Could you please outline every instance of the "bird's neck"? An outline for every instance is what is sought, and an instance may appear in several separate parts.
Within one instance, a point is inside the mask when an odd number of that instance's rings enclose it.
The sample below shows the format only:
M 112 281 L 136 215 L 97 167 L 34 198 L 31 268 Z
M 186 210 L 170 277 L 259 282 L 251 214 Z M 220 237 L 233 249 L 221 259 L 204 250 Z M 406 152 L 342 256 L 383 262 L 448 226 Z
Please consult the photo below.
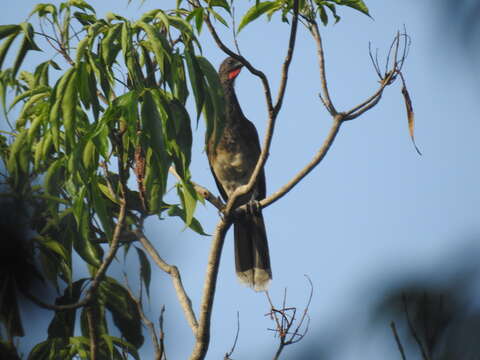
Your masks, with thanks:
M 234 87 L 234 81 L 230 81 L 228 82 L 223 82 L 222 85 L 224 93 L 225 104 L 226 112 L 226 123 L 237 123 L 243 120 L 244 116 L 237 98 Z

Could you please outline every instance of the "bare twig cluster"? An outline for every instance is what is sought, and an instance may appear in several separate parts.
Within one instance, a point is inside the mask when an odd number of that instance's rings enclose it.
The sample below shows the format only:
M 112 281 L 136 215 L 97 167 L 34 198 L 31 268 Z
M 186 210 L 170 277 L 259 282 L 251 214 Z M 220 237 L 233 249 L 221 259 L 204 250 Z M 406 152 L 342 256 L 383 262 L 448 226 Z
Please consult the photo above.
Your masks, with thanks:
M 271 309 L 269 313 L 267 314 L 275 324 L 275 328 L 270 328 L 269 330 L 274 332 L 279 339 L 279 345 L 273 359 L 275 360 L 279 359 L 284 347 L 290 345 L 297 343 L 302 340 L 308 331 L 310 319 L 308 313 L 313 295 L 313 285 L 309 277 L 306 277 L 310 286 L 310 293 L 305 307 L 299 320 L 297 318 L 297 307 L 289 307 L 286 305 L 287 293 L 286 289 L 285 289 L 281 308 L 276 308 L 273 303 L 267 291 L 266 294 Z

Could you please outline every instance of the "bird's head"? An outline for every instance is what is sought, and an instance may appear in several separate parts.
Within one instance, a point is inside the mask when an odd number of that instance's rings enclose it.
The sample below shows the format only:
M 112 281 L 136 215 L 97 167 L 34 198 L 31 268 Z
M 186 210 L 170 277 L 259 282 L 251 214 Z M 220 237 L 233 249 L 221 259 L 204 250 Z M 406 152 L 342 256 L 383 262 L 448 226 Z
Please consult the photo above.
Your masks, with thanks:
M 219 69 L 219 74 L 221 82 L 225 83 L 229 82 L 233 82 L 240 72 L 243 65 L 242 63 L 232 57 L 227 57 L 222 63 Z

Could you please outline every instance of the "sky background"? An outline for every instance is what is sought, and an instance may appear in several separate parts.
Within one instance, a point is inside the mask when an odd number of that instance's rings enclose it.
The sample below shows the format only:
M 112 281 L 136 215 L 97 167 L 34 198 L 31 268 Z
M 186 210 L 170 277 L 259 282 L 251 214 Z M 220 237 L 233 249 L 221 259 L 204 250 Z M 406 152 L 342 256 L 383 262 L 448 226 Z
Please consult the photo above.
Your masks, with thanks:
M 308 177 L 283 198 L 264 210 L 273 272 L 270 295 L 275 304 L 280 305 L 284 289 L 288 289 L 287 305 L 303 310 L 310 291 L 305 273 L 314 284 L 314 296 L 309 311 L 311 320 L 309 333 L 302 342 L 285 349 L 284 359 L 320 359 L 320 349 L 326 344 L 337 343 L 333 358 L 345 360 L 397 358 L 396 347 L 386 322 L 381 332 L 367 332 L 370 308 L 385 284 L 402 277 L 448 276 L 461 260 L 458 254 L 479 250 L 473 244 L 479 231 L 478 211 L 480 199 L 478 161 L 479 150 L 477 109 L 479 89 L 475 62 L 458 42 L 452 18 L 440 16 L 438 0 L 408 0 L 400 1 L 368 0 L 367 4 L 374 20 L 350 9 L 339 9 L 340 23 L 321 29 L 325 48 L 327 73 L 332 99 L 338 110 L 346 110 L 361 102 L 374 92 L 379 84 L 367 53 L 370 41 L 382 60 L 395 34 L 405 26 L 413 41 L 404 71 L 416 114 L 416 141 L 424 156 L 417 155 L 409 137 L 405 109 L 399 83 L 387 89 L 381 102 L 367 114 L 344 125 L 326 158 Z M 318 151 L 331 125 L 331 120 L 318 98 L 320 86 L 314 42 L 304 28 L 300 27 L 284 105 L 279 117 L 266 169 L 268 195 L 292 178 Z M 211 343 L 207 359 L 220 359 L 231 347 L 235 336 L 237 310 L 240 317 L 240 333 L 234 359 L 267 359 L 272 357 L 278 341 L 268 329 L 274 325 L 265 314 L 270 310 L 266 297 L 239 284 L 234 271 L 232 236 L 229 232 L 224 248 L 214 306 Z M 202 237 L 188 230 L 176 219 L 148 221 L 147 234 L 166 261 L 179 267 L 187 290 L 196 310 L 200 301 L 211 237 Z M 281 65 L 286 49 L 289 28 L 275 16 L 270 24 L 261 19 L 246 27 L 238 37 L 242 55 L 267 74 L 276 95 Z M 165 322 L 167 355 L 170 360 L 187 358 L 195 341 L 176 299 L 170 279 L 163 273 L 154 269 L 151 293 L 150 315 L 155 319 L 162 304 L 166 305 Z M 236 80 L 237 93 L 245 115 L 254 122 L 263 138 L 267 116 L 261 83 L 245 69 Z M 147 0 L 143 3 L 111 0 L 91 2 L 100 17 L 111 11 L 135 20 L 144 12 L 159 6 L 173 7 L 174 3 Z M 192 168 L 193 180 L 218 193 L 203 149 L 204 128 L 202 123 L 195 132 Z M 4 2 L 0 16 L 0 24 L 20 23 L 38 1 L 20 0 Z M 52 314 L 39 314 L 25 322 L 32 335 L 21 340 L 21 349 L 25 352 L 45 337 L 45 318 L 48 322 Z M 216 208 L 199 205 L 196 216 L 211 234 L 218 219 Z M 204 54 L 216 67 L 226 57 L 215 47 L 209 34 L 205 31 L 202 35 Z M 121 255 L 111 274 L 126 270 L 131 278 L 136 278 L 137 266 L 134 255 L 124 264 Z M 231 31 L 222 31 L 223 40 L 232 45 Z M 236 8 L 238 19 L 253 1 Z M 141 358 L 150 358 L 148 337 Z M 39 62 L 36 54 L 27 58 L 27 66 Z M 78 277 L 86 273 L 79 268 Z

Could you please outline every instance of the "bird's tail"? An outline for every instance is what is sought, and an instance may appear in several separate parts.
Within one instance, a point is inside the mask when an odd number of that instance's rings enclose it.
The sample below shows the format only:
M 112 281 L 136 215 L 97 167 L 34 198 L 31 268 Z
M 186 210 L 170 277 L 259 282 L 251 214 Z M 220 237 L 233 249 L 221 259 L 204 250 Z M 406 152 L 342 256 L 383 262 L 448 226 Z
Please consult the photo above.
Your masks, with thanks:
M 241 215 L 235 220 L 234 227 L 234 237 L 235 255 L 236 271 L 238 279 L 243 283 L 248 285 L 256 291 L 263 291 L 267 289 L 272 276 L 267 238 L 265 226 L 261 210 L 253 214 L 249 213 Z

